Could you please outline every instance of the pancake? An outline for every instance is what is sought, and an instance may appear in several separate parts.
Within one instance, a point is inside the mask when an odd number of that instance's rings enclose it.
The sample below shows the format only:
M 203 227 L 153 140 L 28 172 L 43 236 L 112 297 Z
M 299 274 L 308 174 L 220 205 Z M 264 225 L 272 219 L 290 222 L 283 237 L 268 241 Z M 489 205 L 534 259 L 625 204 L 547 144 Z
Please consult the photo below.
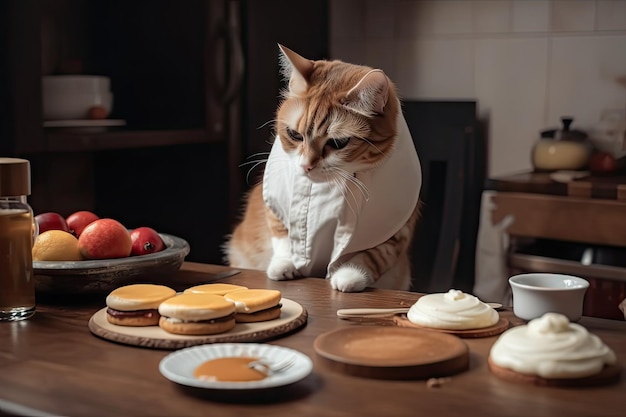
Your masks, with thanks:
M 207 294 L 224 295 L 230 292 L 249 289 L 247 287 L 233 284 L 223 283 L 211 283 L 207 284 L 199 285 L 185 289 L 183 293 L 200 293 Z
M 222 296 L 211 294 L 187 293 L 189 294 L 180 294 L 165 301 L 159 307 L 160 318 L 158 326 L 170 333 L 185 335 L 209 335 L 227 332 L 235 327 L 235 304 L 227 300 Z
M 138 327 L 158 325 L 160 318 L 158 311 L 159 305 L 164 301 L 176 295 L 176 290 L 163 285 L 149 284 L 132 284 L 126 286 L 120 287 L 110 292 L 106 298 L 107 312 L 107 321 L 112 324 L 124 326 L 131 326 Z
M 263 289 L 246 289 L 227 293 L 224 298 L 234 303 L 236 312 L 235 318 L 237 322 L 246 322 L 246 323 L 272 320 L 280 317 L 281 311 L 281 307 L 280 302 L 281 298 L 281 292 L 277 290 Z
M 556 313 L 546 313 L 542 317 L 532 320 L 526 324 L 507 329 L 495 342 L 489 351 L 488 364 L 491 373 L 498 377 L 509 381 L 544 386 L 581 386 L 602 385 L 614 382 L 620 378 L 621 370 L 614 352 L 597 336 L 590 333 L 583 326 L 572 322 L 564 315 Z

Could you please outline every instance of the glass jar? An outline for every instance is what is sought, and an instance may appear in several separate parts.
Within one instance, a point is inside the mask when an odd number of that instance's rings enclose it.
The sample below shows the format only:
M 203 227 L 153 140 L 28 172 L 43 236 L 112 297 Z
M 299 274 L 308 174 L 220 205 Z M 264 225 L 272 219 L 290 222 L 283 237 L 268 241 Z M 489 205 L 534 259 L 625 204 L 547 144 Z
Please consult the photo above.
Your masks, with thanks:
M 27 202 L 27 197 L 30 193 L 30 164 L 28 160 L 13 158 L 0 157 L 0 321 L 13 321 L 27 319 L 35 313 L 35 293 L 32 248 L 37 231 L 32 208 Z

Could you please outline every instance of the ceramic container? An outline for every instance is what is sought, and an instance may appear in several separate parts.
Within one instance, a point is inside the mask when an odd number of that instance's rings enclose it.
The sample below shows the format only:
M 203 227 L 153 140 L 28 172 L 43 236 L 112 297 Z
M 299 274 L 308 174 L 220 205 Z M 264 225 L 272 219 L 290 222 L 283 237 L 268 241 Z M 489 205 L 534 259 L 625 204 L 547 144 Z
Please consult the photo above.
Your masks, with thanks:
M 81 120 L 88 119 L 90 109 L 97 107 L 101 108 L 106 115 L 110 114 L 113 104 L 113 94 L 110 90 L 110 81 L 109 77 L 83 75 L 60 75 L 56 76 L 42 76 L 42 91 L 43 115 L 45 120 Z
M 551 129 L 541 132 L 541 137 L 534 145 L 532 151 L 532 162 L 535 170 L 542 171 L 571 170 L 580 170 L 587 167 L 592 151 L 592 147 L 585 132 L 571 129 L 571 124 L 574 118 L 563 117 L 562 122 L 563 126 L 562 129 Z
M 548 312 L 560 313 L 568 317 L 570 321 L 578 321 L 582 314 L 585 294 L 589 286 L 589 282 L 581 277 L 570 275 L 551 273 L 526 273 L 512 276 L 509 280 L 513 297 L 513 311 L 516 316 L 524 320 L 531 320 L 539 317 Z
M 85 75 L 48 75 L 42 77 L 42 89 L 47 93 L 54 93 L 58 92 L 62 93 L 81 92 L 79 93 L 100 92 L 110 92 L 110 78 L 105 76 Z

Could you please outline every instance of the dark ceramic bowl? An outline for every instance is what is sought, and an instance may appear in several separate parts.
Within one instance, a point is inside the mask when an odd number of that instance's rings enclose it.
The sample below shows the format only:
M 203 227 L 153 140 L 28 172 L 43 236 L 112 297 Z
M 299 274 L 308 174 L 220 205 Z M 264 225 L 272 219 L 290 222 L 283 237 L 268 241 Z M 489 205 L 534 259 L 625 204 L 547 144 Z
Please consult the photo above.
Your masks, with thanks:
M 34 261 L 35 288 L 38 295 L 88 295 L 105 294 L 120 286 L 133 283 L 148 282 L 167 282 L 167 276 L 175 274 L 180 268 L 190 249 L 189 244 L 183 239 L 168 234 L 159 234 L 167 247 L 162 251 L 145 255 L 114 259 L 75 261 Z

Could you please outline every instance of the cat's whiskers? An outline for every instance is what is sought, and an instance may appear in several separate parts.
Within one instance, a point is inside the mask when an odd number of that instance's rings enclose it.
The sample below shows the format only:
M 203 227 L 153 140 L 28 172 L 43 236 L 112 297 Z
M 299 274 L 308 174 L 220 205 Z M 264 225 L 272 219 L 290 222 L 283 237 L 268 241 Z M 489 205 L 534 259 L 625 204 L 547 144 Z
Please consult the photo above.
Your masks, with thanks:
M 246 174 L 246 182 L 249 184 L 250 177 L 255 168 L 257 168 L 259 165 L 266 164 L 269 158 L 270 152 L 260 152 L 251 155 L 246 158 L 248 159 L 260 156 L 267 156 L 267 158 L 251 160 L 239 164 L 239 167 L 243 167 L 247 165 L 252 165 L 248 170 Z M 275 161 L 281 161 L 290 162 L 289 158 L 276 158 Z M 277 169 L 279 168 L 274 168 Z
M 357 187 L 363 196 L 366 201 L 369 201 L 370 197 L 369 191 L 366 185 L 354 175 L 347 171 L 337 167 L 333 167 L 332 170 L 340 176 L 350 182 L 354 183 Z
M 267 156 L 266 158 L 253 160 L 244 162 L 238 166 L 241 167 L 248 165 L 252 165 L 248 170 L 246 174 L 246 183 L 250 184 L 250 177 L 255 168 L 263 164 L 267 163 L 269 155 L 269 152 L 264 152 L 260 153 L 256 153 L 249 156 L 246 158 L 252 158 L 260 156 Z
M 288 157 L 280 157 L 274 156 L 272 157 L 273 161 L 277 162 L 278 163 L 274 164 L 274 169 L 277 170 L 285 169 L 285 164 L 288 168 L 292 164 L 292 160 Z
M 246 176 L 246 183 L 249 184 L 250 182 L 250 176 L 252 175 L 252 171 L 257 167 L 267 162 L 267 160 L 261 160 L 263 161 L 258 161 L 247 171 Z
M 270 153 L 271 152 L 259 152 L 248 156 L 246 159 L 248 159 L 259 156 L 264 155 L 269 157 Z
M 326 175 L 330 180 L 326 182 L 331 189 L 333 185 L 337 187 L 342 195 L 348 206 L 353 215 L 356 215 L 356 212 L 349 199 L 345 190 L 348 189 L 352 195 L 352 199 L 356 202 L 356 199 L 349 187 L 346 187 L 346 183 L 338 178 L 334 175 L 331 174 L 335 173 L 331 171 Z
M 370 195 L 369 191 L 366 185 L 354 175 L 348 171 L 345 170 L 338 167 L 329 167 L 329 173 L 327 176 L 329 185 L 330 187 L 331 182 L 337 186 L 351 211 L 355 215 L 357 214 L 352 203 L 358 203 L 358 200 L 354 192 L 352 187 L 350 187 L 350 183 L 354 184 L 361 194 L 365 201 L 369 201 Z
M 262 163 L 267 162 L 268 158 L 264 158 L 266 159 L 261 159 L 257 160 L 242 162 L 244 163 L 239 164 L 239 167 L 245 167 L 243 166 L 254 164 L 255 166 Z
M 368 140 L 367 138 L 362 137 L 360 138 L 359 138 L 371 146 L 375 149 L 381 154 L 384 154 L 384 152 L 378 148 L 375 144 Z
M 285 169 L 288 169 L 292 162 L 289 158 L 283 157 L 277 157 L 273 159 L 274 164 L 270 165 L 270 168 L 265 168 L 265 175 L 269 175 L 273 174 L 278 173 L 278 175 L 282 175 Z
M 276 119 L 272 119 L 270 120 L 269 120 L 257 127 L 257 129 L 261 129 L 267 126 L 276 122 L 278 120 Z
M 259 152 L 261 153 L 256 153 L 248 156 L 247 159 L 248 159 L 260 156 L 266 156 L 265 158 L 261 159 L 250 160 L 242 163 L 237 166 L 241 167 L 248 165 L 253 164 L 255 165 L 250 169 L 252 169 L 260 164 L 265 163 L 266 163 L 269 157 L 269 152 Z

